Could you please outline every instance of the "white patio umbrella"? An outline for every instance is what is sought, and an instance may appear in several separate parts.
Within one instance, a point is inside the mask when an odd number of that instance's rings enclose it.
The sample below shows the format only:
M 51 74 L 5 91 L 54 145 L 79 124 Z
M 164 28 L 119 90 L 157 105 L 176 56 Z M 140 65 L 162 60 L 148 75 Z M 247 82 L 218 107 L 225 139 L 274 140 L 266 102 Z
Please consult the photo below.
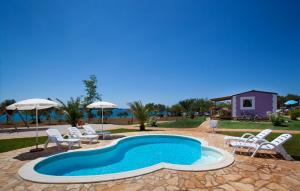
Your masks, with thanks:
M 88 105 L 87 108 L 92 109 L 97 109 L 101 108 L 102 110 L 102 116 L 101 114 L 102 118 L 101 131 L 102 136 L 103 134 L 103 109 L 108 108 L 116 108 L 117 106 L 118 105 L 108 102 L 102 101 L 99 101 L 95 102 L 91 104 Z
M 43 150 L 38 148 L 38 110 L 40 110 L 45 109 L 53 107 L 57 107 L 58 105 L 56 102 L 45 99 L 40 99 L 37 98 L 33 99 L 29 99 L 17 102 L 13 104 L 6 107 L 7 110 L 31 110 L 35 109 L 36 111 L 36 148 L 32 150 L 30 151 L 33 151 L 31 152 Z

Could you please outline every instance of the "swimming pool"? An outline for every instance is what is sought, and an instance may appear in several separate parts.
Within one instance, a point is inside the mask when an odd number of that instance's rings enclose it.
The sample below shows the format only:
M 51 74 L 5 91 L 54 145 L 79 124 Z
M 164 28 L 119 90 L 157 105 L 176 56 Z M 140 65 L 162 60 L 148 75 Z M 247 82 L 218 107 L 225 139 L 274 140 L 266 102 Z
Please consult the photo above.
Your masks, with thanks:
M 154 135 L 141 135 L 122 138 L 105 147 L 100 148 L 76 151 L 71 151 L 64 153 L 55 155 L 45 158 L 38 159 L 27 164 L 22 167 L 19 172 L 20 176 L 25 179 L 38 182 L 57 183 L 80 182 L 91 182 L 117 179 L 135 176 L 151 172 L 163 168 L 182 170 L 197 171 L 215 169 L 230 165 L 234 160 L 232 155 L 222 150 L 207 146 L 206 142 L 196 138 L 186 136 L 159 134 Z

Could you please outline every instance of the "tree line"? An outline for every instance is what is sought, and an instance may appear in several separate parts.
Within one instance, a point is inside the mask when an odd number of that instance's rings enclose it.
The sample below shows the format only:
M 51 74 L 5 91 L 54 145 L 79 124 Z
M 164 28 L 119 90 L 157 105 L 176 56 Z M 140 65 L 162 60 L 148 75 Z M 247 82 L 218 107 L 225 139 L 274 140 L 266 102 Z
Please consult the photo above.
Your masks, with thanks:
M 149 116 L 188 116 L 192 118 L 196 115 L 203 115 L 210 111 L 210 109 L 213 105 L 213 102 L 205 98 L 190 98 L 182 100 L 175 104 L 170 106 L 158 103 L 148 103 L 144 105 L 139 101 L 132 102 L 128 104 L 130 109 L 123 111 L 118 114 L 119 117 L 127 117 L 131 111 L 136 118 L 141 118 L 141 128 L 143 128 L 143 123 L 147 120 Z M 61 108 L 51 108 L 43 110 L 39 113 L 38 119 L 40 122 L 40 116 L 45 116 L 47 120 L 51 123 L 51 117 L 50 113 L 54 112 L 59 115 L 64 115 L 66 121 L 73 126 L 76 126 L 78 121 L 83 117 L 84 112 L 86 112 L 88 119 L 96 117 L 103 115 L 99 109 L 97 112 L 97 116 L 90 109 L 86 109 L 86 106 L 96 101 L 102 101 L 102 95 L 97 91 L 97 79 L 95 75 L 91 75 L 88 80 L 83 80 L 83 82 L 86 94 L 85 96 L 80 96 L 73 98 L 65 102 L 57 98 L 56 100 L 61 104 Z M 23 118 L 19 111 L 13 111 L 6 110 L 6 107 L 16 102 L 14 99 L 8 99 L 0 102 L 0 115 L 6 114 L 6 122 L 12 121 L 12 115 L 17 112 L 24 123 L 28 126 L 27 119 Z M 291 100 L 299 100 L 300 96 L 295 94 L 288 94 L 285 96 L 278 96 L 278 107 L 282 107 L 285 101 Z M 27 111 L 27 113 L 31 118 L 34 123 L 35 120 L 35 111 Z M 110 116 L 112 113 L 112 109 L 105 109 L 103 116 Z M 228 107 L 228 104 L 224 103 L 220 107 Z M 50 98 L 47 99 L 51 100 Z

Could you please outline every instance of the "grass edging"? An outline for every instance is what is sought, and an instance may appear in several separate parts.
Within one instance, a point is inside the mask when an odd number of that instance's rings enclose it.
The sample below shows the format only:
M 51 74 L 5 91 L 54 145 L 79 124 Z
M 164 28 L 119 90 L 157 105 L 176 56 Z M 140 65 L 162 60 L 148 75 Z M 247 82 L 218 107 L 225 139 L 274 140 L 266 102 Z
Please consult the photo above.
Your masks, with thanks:
M 193 128 L 197 127 L 203 123 L 206 120 L 205 117 L 198 117 L 193 119 L 187 118 L 180 120 L 169 122 L 158 123 L 158 127 L 165 128 Z
M 300 121 L 290 120 L 285 120 L 288 121 L 284 124 L 287 126 L 275 126 L 270 122 L 269 121 L 263 122 L 256 122 L 244 121 L 226 120 L 219 120 L 218 127 L 218 128 L 223 129 L 263 129 L 282 130 L 291 130 L 300 131 Z

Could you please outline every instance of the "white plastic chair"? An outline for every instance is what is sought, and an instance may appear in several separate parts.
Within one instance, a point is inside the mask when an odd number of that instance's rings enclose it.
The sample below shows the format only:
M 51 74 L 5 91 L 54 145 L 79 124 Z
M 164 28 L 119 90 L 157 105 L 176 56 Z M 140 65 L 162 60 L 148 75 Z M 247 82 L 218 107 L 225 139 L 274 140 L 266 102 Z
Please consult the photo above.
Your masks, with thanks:
M 74 146 L 72 145 L 78 144 L 80 148 L 80 139 L 72 139 L 74 138 L 65 139 L 57 129 L 48 129 L 47 131 L 46 129 L 47 136 L 48 134 L 48 139 L 45 144 L 45 149 L 46 149 L 49 143 L 56 143 L 57 147 L 59 148 L 59 147 L 62 143 L 66 143 L 68 144 L 68 148 L 70 149 Z
M 98 142 L 98 135 L 90 135 L 92 134 L 83 135 L 80 131 L 80 130 L 75 127 L 69 127 L 68 129 L 69 135 L 73 138 L 81 139 L 85 139 L 89 140 L 90 145 L 94 139 L 95 140 Z
M 251 157 L 254 157 L 258 151 L 262 150 L 269 151 L 273 151 L 280 154 L 287 160 L 293 160 L 293 159 L 286 151 L 283 147 L 282 145 L 287 141 L 292 138 L 292 135 L 288 134 L 282 134 L 270 142 L 264 139 L 261 139 L 257 140 L 252 143 L 246 142 L 234 142 L 230 143 L 234 146 L 233 154 L 235 154 L 235 152 L 237 149 L 238 148 L 248 148 L 248 152 L 251 152 L 249 151 L 254 150 L 253 155 L 252 153 Z
M 271 134 L 272 130 L 270 129 L 266 129 L 262 131 L 256 135 L 254 135 L 250 133 L 244 133 L 241 137 L 231 136 L 226 136 L 224 137 L 225 143 L 225 144 L 229 144 L 233 141 L 246 142 L 253 142 L 259 139 L 264 139 L 269 135 Z
M 107 131 L 100 132 L 96 132 L 92 126 L 88 124 L 86 125 L 84 125 L 82 126 L 85 131 L 86 134 L 89 135 L 102 135 L 103 137 L 103 139 L 106 135 L 110 135 L 111 133 Z

